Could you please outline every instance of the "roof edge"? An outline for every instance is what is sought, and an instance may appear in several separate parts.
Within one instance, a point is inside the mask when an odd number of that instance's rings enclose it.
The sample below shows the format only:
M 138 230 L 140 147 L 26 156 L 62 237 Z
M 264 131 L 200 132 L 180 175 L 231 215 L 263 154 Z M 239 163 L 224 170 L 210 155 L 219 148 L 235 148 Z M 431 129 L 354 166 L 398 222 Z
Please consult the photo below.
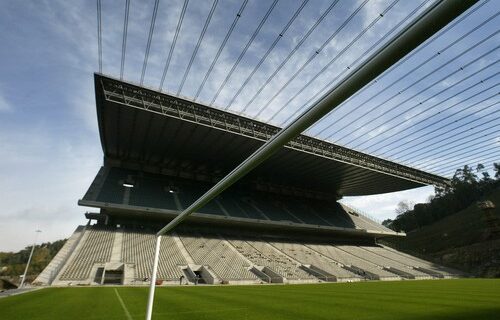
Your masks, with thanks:
M 129 107 L 156 113 L 186 121 L 263 141 L 267 141 L 281 130 L 279 127 L 195 102 L 188 99 L 174 96 L 100 74 L 95 73 L 96 99 L 99 119 L 102 105 L 105 101 L 116 103 Z M 357 151 L 306 135 L 302 134 L 285 145 L 285 147 L 308 153 L 340 162 L 404 179 L 425 185 L 447 186 L 451 181 L 447 178 L 443 177 L 391 161 Z M 105 151 L 105 142 L 102 137 L 103 121 L 99 120 L 99 128 L 101 135 L 101 142 Z

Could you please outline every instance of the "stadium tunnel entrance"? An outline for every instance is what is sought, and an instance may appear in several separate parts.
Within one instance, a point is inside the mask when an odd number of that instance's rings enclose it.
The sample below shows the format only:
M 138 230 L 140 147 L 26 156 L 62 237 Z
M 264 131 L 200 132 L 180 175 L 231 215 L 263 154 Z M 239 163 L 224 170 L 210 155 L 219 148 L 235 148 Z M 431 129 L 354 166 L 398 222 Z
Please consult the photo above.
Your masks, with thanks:
M 209 266 L 201 265 L 197 265 L 191 264 L 181 268 L 187 284 L 192 284 L 196 285 L 201 284 L 214 284 L 220 282 L 220 280 L 213 271 L 211 271 Z M 182 278 L 179 284 L 183 284 Z

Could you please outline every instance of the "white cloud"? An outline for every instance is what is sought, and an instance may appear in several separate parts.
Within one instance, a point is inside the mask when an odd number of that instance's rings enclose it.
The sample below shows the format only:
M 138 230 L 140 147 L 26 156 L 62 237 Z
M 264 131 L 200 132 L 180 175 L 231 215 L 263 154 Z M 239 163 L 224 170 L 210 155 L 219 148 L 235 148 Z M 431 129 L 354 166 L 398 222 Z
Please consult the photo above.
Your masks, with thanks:
M 427 202 L 429 196 L 434 195 L 434 190 L 432 186 L 427 186 L 419 188 L 397 192 L 383 194 L 354 197 L 345 197 L 340 201 L 350 206 L 351 206 L 369 214 L 379 220 L 392 219 L 396 216 L 395 208 L 396 209 L 398 203 L 405 200 L 409 200 L 415 203 L 422 203 Z

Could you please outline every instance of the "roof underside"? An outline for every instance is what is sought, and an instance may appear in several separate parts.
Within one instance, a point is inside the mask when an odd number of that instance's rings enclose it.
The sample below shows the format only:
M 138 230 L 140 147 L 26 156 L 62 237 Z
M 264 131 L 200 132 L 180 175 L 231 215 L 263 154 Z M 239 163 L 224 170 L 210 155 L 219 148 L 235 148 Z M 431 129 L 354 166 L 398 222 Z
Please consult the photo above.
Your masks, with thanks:
M 212 108 L 102 76 L 95 75 L 97 113 L 102 145 L 106 161 L 112 165 L 176 175 L 203 177 L 215 181 L 228 173 L 249 156 L 279 129 L 266 124 Z M 376 194 L 404 190 L 430 184 L 444 185 L 447 179 L 305 136 L 299 136 L 249 174 L 244 180 L 255 182 L 289 186 L 330 194 L 350 196 Z M 239 123 L 239 128 L 230 125 Z

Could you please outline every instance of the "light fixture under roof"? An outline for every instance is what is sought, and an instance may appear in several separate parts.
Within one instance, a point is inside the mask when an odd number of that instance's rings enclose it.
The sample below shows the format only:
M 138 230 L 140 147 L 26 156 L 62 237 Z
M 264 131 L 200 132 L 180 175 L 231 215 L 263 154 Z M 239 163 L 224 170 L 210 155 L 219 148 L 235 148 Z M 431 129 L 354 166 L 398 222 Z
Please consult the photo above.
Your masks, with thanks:
M 123 182 L 123 186 L 127 188 L 133 188 L 134 186 L 134 184 L 125 182 L 124 184 Z
M 167 191 L 172 194 L 177 193 L 178 191 L 175 187 L 171 186 L 167 188 Z

